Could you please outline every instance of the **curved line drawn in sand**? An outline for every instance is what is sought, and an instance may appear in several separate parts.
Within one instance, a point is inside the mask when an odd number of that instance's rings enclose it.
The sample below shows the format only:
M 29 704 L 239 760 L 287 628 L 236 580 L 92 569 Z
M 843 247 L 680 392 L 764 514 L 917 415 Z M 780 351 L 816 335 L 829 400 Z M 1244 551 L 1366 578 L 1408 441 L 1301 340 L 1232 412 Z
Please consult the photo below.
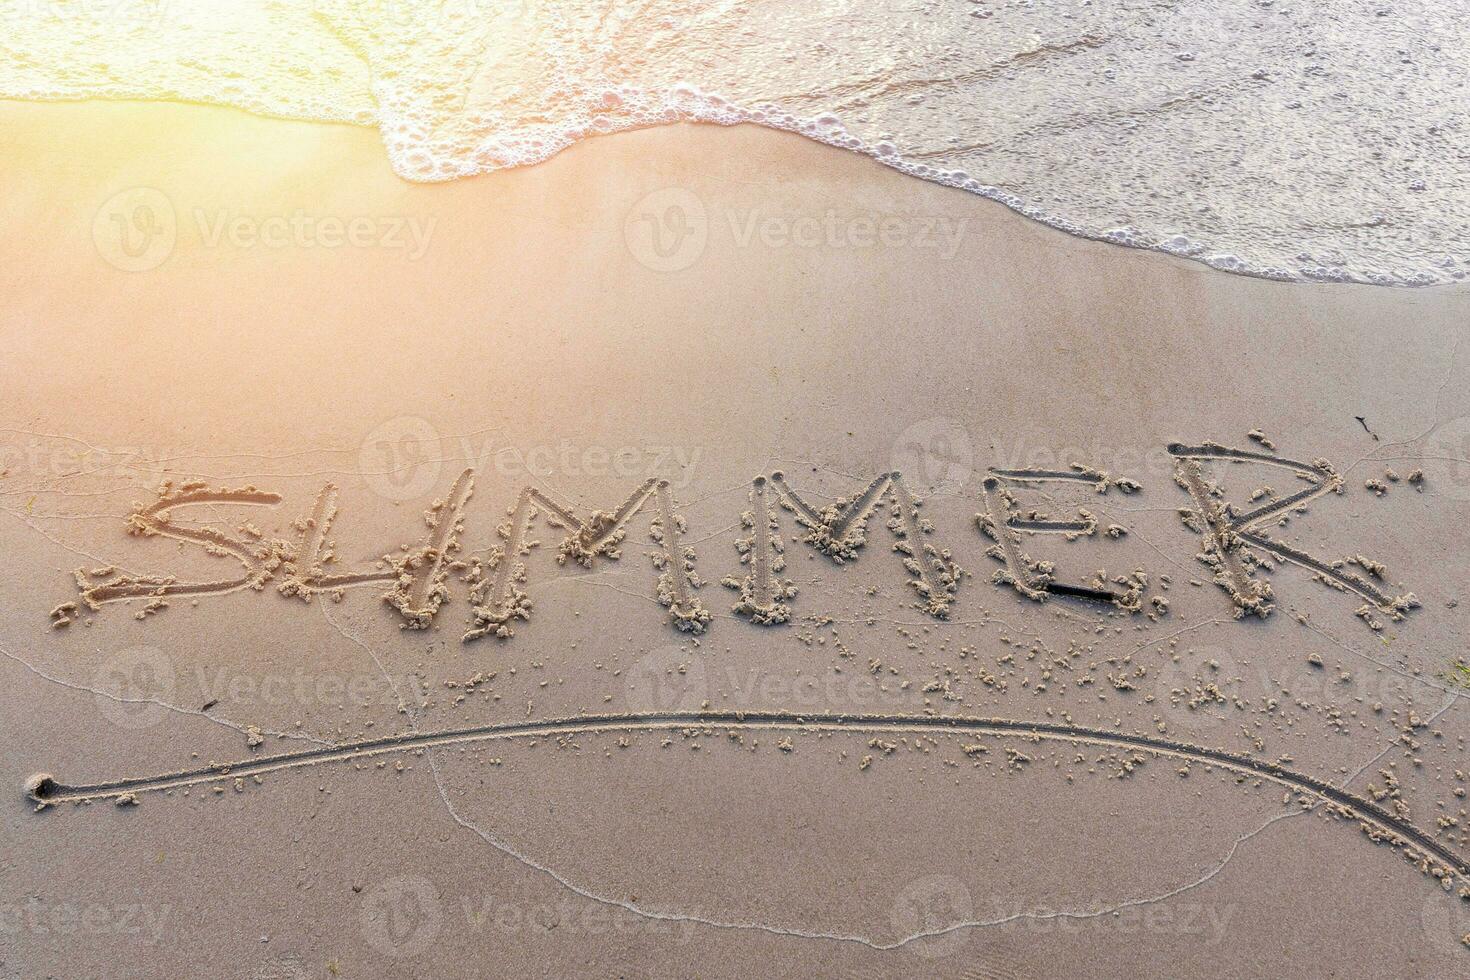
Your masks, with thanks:
M 27 778 L 23 789 L 38 811 L 55 804 L 109 798 L 132 804 L 140 792 L 167 790 L 397 752 L 532 736 L 723 727 L 732 732 L 761 729 L 806 732 L 893 732 L 946 733 L 1046 740 L 1138 750 L 1219 767 L 1247 776 L 1255 776 L 1318 799 L 1332 816 L 1356 820 L 1370 840 L 1393 844 L 1423 871 L 1443 881 L 1451 873 L 1470 879 L 1470 862 L 1411 822 L 1350 791 L 1282 765 L 1225 751 L 1139 734 L 1122 733 L 1052 722 L 936 716 L 805 714 L 777 711 L 722 712 L 696 711 L 578 716 L 574 718 L 517 721 L 432 732 L 414 732 L 347 744 L 260 757 L 163 774 L 70 785 L 42 772 Z
M 1140 568 L 1132 577 L 1119 576 L 1114 582 L 1125 590 L 1116 592 L 1100 581 L 1096 586 L 1076 585 L 1056 581 L 1052 561 L 1032 559 L 1021 547 L 1021 533 L 1060 533 L 1068 540 L 1095 535 L 1098 525 L 1093 513 L 1079 507 L 1077 520 L 1055 520 L 1035 510 L 1023 515 L 1018 499 L 1009 486 L 1048 482 L 1078 483 L 1091 488 L 1100 495 L 1115 487 L 1125 494 L 1137 493 L 1142 487 L 1131 479 L 1111 477 L 1104 472 L 1074 464 L 1071 470 L 1013 469 L 991 468 L 982 483 L 980 494 L 985 510 L 975 515 L 976 526 L 995 543 L 986 554 L 1001 563 L 991 579 L 996 585 L 1009 585 L 1029 600 L 1044 601 L 1053 594 L 1113 605 L 1127 612 L 1140 612 L 1146 580 Z M 1119 537 L 1124 530 L 1115 526 L 1108 530 L 1109 537 Z
M 1263 452 L 1231 448 L 1210 442 L 1191 446 L 1175 442 L 1166 447 L 1176 461 L 1175 481 L 1192 497 L 1194 508 L 1179 511 L 1185 526 L 1201 535 L 1202 550 L 1196 557 L 1214 571 L 1214 581 L 1232 598 L 1237 618 L 1253 613 L 1264 618 L 1274 610 L 1272 586 L 1252 574 L 1258 567 L 1269 571 L 1273 566 L 1251 551 L 1252 547 L 1304 568 L 1329 587 L 1357 595 L 1366 602 L 1355 613 L 1376 631 L 1384 627 L 1373 615 L 1375 610 L 1394 621 L 1402 621 L 1408 611 L 1420 605 L 1412 591 L 1393 597 L 1363 576 L 1346 569 L 1348 561 L 1327 562 L 1267 535 L 1262 528 L 1269 523 L 1286 524 L 1292 514 L 1304 514 L 1308 503 L 1327 494 L 1343 492 L 1344 479 L 1326 459 L 1318 459 L 1309 464 Z M 1284 469 L 1309 485 L 1279 499 L 1270 487 L 1261 487 L 1252 494 L 1252 501 L 1264 499 L 1268 501 L 1243 512 L 1225 498 L 1222 488 L 1207 477 L 1201 461 L 1264 464 Z M 1375 578 L 1382 578 L 1386 571 L 1381 564 L 1361 556 L 1351 558 Z
M 879 504 L 888 503 L 890 518 L 885 524 L 894 537 L 893 551 L 901 555 L 904 567 L 911 577 L 907 583 L 920 597 L 915 606 L 938 620 L 947 617 L 963 571 L 954 561 L 950 551 L 928 540 L 935 527 L 919 513 L 923 503 L 909 492 L 899 471 L 886 472 L 873 479 L 862 492 L 819 508 L 811 504 L 777 470 L 769 478 L 757 477 L 751 485 L 752 510 L 742 515 L 742 522 L 751 535 L 737 542 L 741 563 L 751 565 L 751 573 L 743 579 L 726 578 L 724 584 L 741 592 L 741 599 L 732 610 L 758 624 L 784 623 L 790 618 L 788 602 L 798 591 L 790 581 L 776 577 L 784 568 L 784 541 L 777 512 L 769 504 L 773 492 L 779 507 L 793 514 L 804 531 L 800 539 L 839 565 L 856 560 L 866 541 L 867 524 Z
M 558 549 L 557 564 L 565 564 L 570 560 L 590 570 L 598 558 L 619 559 L 628 524 L 652 498 L 657 511 L 650 522 L 650 538 L 657 547 L 651 554 L 656 573 L 655 597 L 669 612 L 669 621 L 680 631 L 702 634 L 712 617 L 692 592 L 704 585 L 695 570 L 695 549 L 680 542 L 688 524 L 677 510 L 668 480 L 649 478 L 613 511 L 594 510 L 586 521 L 535 487 L 524 488 L 496 533 L 504 543 L 493 549 L 488 562 L 492 576 L 487 578 L 478 562 L 470 570 L 472 624 L 462 638 L 467 642 L 492 634 L 504 639 L 514 636 L 513 621 L 530 619 L 533 604 L 520 586 L 527 581 L 528 571 L 523 557 L 540 544 L 528 536 L 543 508 L 547 524 L 567 531 Z

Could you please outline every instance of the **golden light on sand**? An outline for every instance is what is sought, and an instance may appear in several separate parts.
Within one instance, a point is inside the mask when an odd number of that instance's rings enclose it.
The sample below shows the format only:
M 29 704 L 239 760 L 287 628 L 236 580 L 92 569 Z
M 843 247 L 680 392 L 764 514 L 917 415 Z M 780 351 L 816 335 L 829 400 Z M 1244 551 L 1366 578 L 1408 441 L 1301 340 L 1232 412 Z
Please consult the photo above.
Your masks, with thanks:
M 1457 285 L 1455 127 L 1437 114 L 1456 48 L 1412 11 L 1344 0 L 1329 17 L 1288 3 L 1198 5 L 773 2 L 501 4 L 329 0 L 295 3 L 0 3 L 19 27 L 1 35 L 0 211 L 0 780 L 12 787 L 0 871 L 0 977 L 905 976 L 972 977 L 1464 976 L 1470 929 L 1470 781 L 1464 508 L 1470 500 L 1470 293 Z M 1364 39 L 1398 46 L 1387 68 Z

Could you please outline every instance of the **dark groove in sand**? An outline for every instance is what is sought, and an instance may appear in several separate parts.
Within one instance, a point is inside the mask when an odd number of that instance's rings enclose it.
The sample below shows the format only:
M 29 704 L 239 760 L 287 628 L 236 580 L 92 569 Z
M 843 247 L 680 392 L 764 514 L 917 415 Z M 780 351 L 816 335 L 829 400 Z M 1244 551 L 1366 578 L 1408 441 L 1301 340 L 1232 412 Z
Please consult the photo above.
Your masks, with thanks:
M 1236 553 L 1231 547 L 1230 534 L 1235 530 L 1230 524 L 1223 511 L 1223 506 L 1213 499 L 1199 463 L 1194 458 L 1186 458 L 1180 462 L 1180 472 L 1186 484 L 1186 489 L 1196 504 L 1201 518 L 1208 525 L 1212 551 L 1219 558 L 1230 581 L 1229 588 L 1239 603 L 1252 595 L 1252 578 Z
M 752 568 L 752 594 L 755 606 L 762 611 L 769 611 L 774 604 L 771 565 L 772 561 L 770 540 L 772 516 L 767 499 L 766 480 L 759 476 L 753 483 L 753 508 L 755 515 L 755 524 L 753 531 L 751 564 Z
M 688 578 L 678 519 L 667 480 L 659 480 L 656 485 L 655 490 L 661 538 L 659 544 L 672 593 L 671 611 L 677 616 L 687 616 L 692 614 L 694 608 Z
M 1107 482 L 1099 476 L 1083 472 L 1033 469 L 1001 469 L 992 467 L 988 471 L 992 476 L 1020 482 L 1069 481 L 1096 485 Z
M 1018 516 L 1009 516 L 1006 521 L 1010 527 L 1020 530 L 1048 533 L 1077 534 L 1088 534 L 1095 530 L 1095 523 L 1086 521 L 1075 521 L 1055 519 L 1025 518 Z
M 410 750 L 528 736 L 538 737 L 638 730 L 667 730 L 692 727 L 725 726 L 741 729 L 820 730 L 825 731 L 943 733 L 1028 737 L 1146 750 L 1261 777 L 1336 803 L 1357 817 L 1443 861 L 1461 875 L 1470 877 L 1470 860 L 1460 856 L 1422 830 L 1363 797 L 1319 779 L 1275 764 L 1225 751 L 1136 734 L 1114 732 L 1050 722 L 934 716 L 808 714 L 774 711 L 695 711 L 626 715 L 608 714 L 559 719 L 517 721 L 427 733 L 410 733 L 330 747 L 260 757 L 172 773 L 76 785 L 62 783 L 49 776 L 32 776 L 25 790 L 35 802 L 49 804 L 176 788 L 265 773 Z

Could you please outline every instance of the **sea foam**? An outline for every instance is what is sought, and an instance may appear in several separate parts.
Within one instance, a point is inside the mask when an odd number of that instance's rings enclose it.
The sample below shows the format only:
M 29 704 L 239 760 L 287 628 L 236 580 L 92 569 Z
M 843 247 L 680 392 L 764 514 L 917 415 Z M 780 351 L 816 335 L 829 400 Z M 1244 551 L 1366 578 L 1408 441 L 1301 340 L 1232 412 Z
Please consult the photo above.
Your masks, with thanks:
M 1461 280 L 1470 257 L 1470 144 L 1464 111 L 1470 91 L 1470 34 L 1450 29 L 1447 5 L 1419 0 L 1232 0 L 1166 3 L 1131 0 L 559 0 L 0 0 L 0 96 L 26 99 L 178 99 L 225 104 L 268 115 L 377 126 L 396 173 L 412 181 L 439 181 L 539 162 L 587 136 L 679 121 L 761 124 L 864 154 L 913 176 L 978 193 L 1071 234 L 1182 255 L 1228 272 L 1288 280 L 1423 285 Z

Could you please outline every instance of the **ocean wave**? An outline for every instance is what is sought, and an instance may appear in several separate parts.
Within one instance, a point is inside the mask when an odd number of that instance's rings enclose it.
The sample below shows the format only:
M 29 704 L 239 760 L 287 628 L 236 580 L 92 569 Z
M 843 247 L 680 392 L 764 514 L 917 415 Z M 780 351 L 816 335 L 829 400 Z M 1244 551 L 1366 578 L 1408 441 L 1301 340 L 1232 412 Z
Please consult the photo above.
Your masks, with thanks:
M 0 0 L 0 96 L 22 99 L 169 99 L 223 104 L 273 116 L 377 126 L 395 171 L 409 181 L 439 181 L 537 163 L 588 136 L 680 121 L 763 124 L 864 154 L 913 176 L 979 193 L 1068 233 L 1186 256 L 1225 271 L 1280 279 L 1420 286 L 1461 280 L 1470 261 L 1470 151 L 1464 110 L 1470 89 L 1470 36 L 1448 28 L 1464 3 L 1267 0 L 1058 0 L 645 0 Z

